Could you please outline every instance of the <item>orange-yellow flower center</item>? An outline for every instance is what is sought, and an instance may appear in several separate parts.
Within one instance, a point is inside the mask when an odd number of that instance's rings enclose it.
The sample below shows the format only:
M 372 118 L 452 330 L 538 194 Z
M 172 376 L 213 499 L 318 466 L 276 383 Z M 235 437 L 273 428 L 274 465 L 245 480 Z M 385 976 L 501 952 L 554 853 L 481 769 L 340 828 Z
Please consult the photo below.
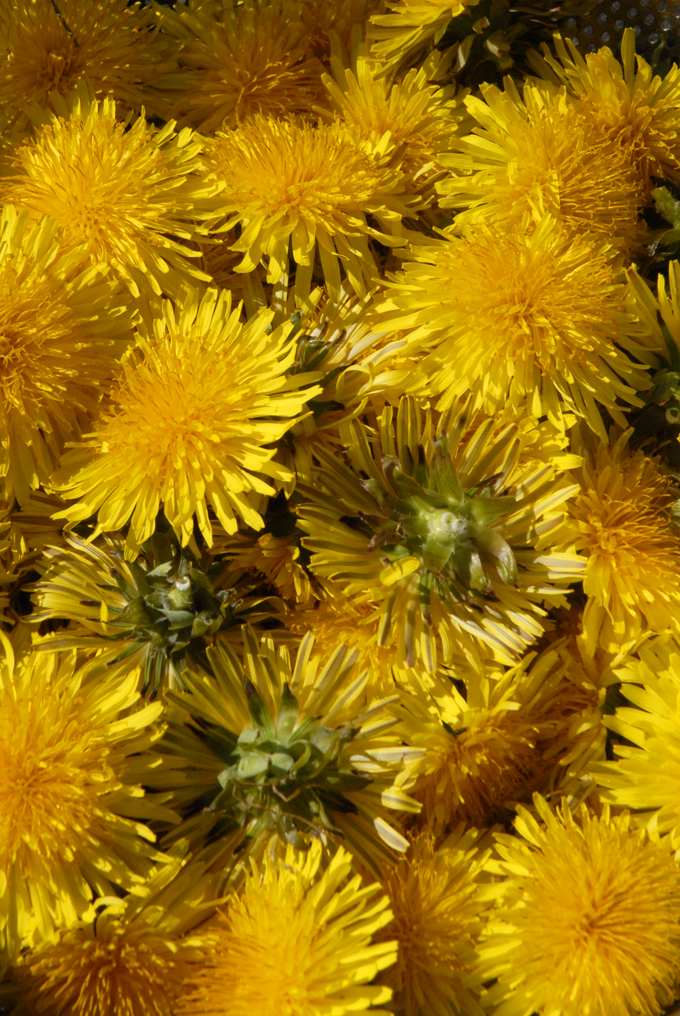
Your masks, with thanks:
M 106 751 L 92 736 L 91 730 L 74 717 L 68 704 L 36 696 L 15 700 L 6 692 L 0 694 L 0 866 L 6 867 L 16 860 L 21 864 L 27 852 L 39 856 L 43 862 L 55 856 L 66 862 L 77 856 L 95 814 L 97 796 L 110 778 L 105 765 Z

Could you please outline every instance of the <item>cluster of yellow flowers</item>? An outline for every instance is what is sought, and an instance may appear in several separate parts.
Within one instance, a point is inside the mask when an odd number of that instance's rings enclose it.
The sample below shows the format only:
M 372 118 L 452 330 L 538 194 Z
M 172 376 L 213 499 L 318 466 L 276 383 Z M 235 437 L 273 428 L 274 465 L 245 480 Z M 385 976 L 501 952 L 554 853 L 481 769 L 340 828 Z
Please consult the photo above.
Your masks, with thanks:
M 585 54 L 559 34 L 516 65 L 501 51 L 502 81 L 460 84 L 473 33 L 495 52 L 481 0 L 178 0 L 173 7 L 113 0 L 0 0 L 0 1014 L 30 1016 L 660 1016 L 680 998 L 680 262 L 680 68 L 652 69 L 625 31 L 619 55 L 604 47 Z

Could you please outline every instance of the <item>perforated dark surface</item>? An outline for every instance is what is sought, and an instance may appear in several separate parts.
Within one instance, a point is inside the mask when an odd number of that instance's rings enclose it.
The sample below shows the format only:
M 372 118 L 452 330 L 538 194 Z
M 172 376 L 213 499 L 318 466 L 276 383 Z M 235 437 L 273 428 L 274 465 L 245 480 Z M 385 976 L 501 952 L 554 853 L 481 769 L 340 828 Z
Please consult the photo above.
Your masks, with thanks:
M 619 50 L 623 32 L 626 27 L 633 27 L 637 38 L 637 50 L 648 59 L 660 43 L 664 41 L 663 58 L 676 62 L 680 62 L 680 0 L 607 0 L 598 0 L 590 15 L 579 18 L 568 18 L 565 23 L 565 33 L 570 36 L 581 52 L 592 52 L 603 45 L 607 45 L 615 52 Z

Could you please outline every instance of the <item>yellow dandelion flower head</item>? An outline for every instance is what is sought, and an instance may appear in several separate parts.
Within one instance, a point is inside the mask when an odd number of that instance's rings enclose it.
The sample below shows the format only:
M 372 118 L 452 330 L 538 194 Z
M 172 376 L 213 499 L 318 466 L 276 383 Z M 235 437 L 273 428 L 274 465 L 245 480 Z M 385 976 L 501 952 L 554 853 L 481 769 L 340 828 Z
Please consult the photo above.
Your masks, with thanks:
M 62 229 L 45 218 L 31 227 L 27 213 L 6 205 L 0 213 L 0 475 L 0 494 L 6 502 L 27 503 L 32 490 L 45 483 L 55 467 L 66 440 L 77 436 L 95 413 L 117 370 L 117 360 L 132 339 L 131 319 L 118 286 L 102 279 L 101 268 L 85 269 L 83 249 L 66 254 L 60 251 Z
M 579 722 L 583 717 L 584 696 L 568 677 L 566 664 L 554 646 L 540 654 L 528 653 L 521 663 L 504 671 L 488 663 L 480 675 L 468 666 L 440 671 L 426 697 L 401 690 L 399 702 L 389 708 L 400 718 L 399 730 L 407 744 L 424 749 L 424 755 L 408 766 L 409 794 L 423 804 L 422 825 L 440 833 L 461 822 L 481 828 L 509 820 L 518 801 L 530 802 L 532 793 L 552 791 L 564 781 L 564 754 L 574 747 Z
M 393 690 L 392 668 L 399 662 L 397 647 L 380 645 L 379 640 L 381 617 L 380 609 L 370 595 L 345 596 L 341 583 L 323 581 L 318 583 L 323 598 L 314 603 L 301 604 L 292 612 L 287 620 L 288 629 L 298 635 L 313 634 L 317 648 L 330 655 L 343 643 L 358 654 L 358 666 L 370 674 L 366 693 L 371 697 L 388 696 Z
M 680 772 L 680 727 L 678 709 L 680 702 L 680 646 L 676 638 L 666 635 L 646 642 L 614 672 L 617 679 L 622 682 L 620 692 L 632 705 L 617 708 L 615 715 L 605 717 L 605 724 L 626 742 L 614 744 L 615 761 L 593 764 L 590 771 L 599 785 L 605 789 L 601 792 L 603 800 L 636 810 L 638 823 L 646 824 L 654 834 L 669 838 L 671 845 L 676 852 L 680 850 L 680 795 L 678 791 Z
M 173 859 L 156 867 L 144 884 L 136 887 L 135 892 L 114 903 L 104 900 L 97 901 L 98 912 L 92 921 L 61 932 L 55 941 L 42 943 L 22 959 L 17 969 L 18 977 L 24 988 L 24 998 L 30 1012 L 49 1013 L 57 1009 L 73 1016 L 117 1016 L 122 1012 L 135 1016 L 172 1016 L 176 999 L 184 992 L 193 972 L 215 940 L 208 932 L 192 930 L 215 911 L 214 899 L 219 895 L 219 878 L 205 873 L 203 863 Z
M 396 960 L 396 942 L 372 943 L 372 936 L 391 919 L 387 898 L 380 894 L 380 883 L 363 886 L 360 876 L 352 873 L 352 856 L 339 847 L 322 870 L 323 847 L 317 840 L 305 855 L 290 846 L 265 859 L 259 866 L 253 860 L 240 896 L 234 895 L 228 908 L 212 926 L 217 942 L 215 950 L 196 975 L 197 987 L 178 1003 L 177 1016 L 253 1016 L 327 1016 L 350 1016 L 351 1012 L 374 1012 L 373 1006 L 390 1000 L 390 989 L 368 983 Z
M 606 806 L 600 818 L 589 814 L 584 805 L 575 816 L 566 802 L 555 814 L 538 794 L 533 801 L 541 821 L 520 806 L 515 824 L 519 837 L 497 833 L 497 848 L 501 858 L 494 868 L 503 875 L 502 896 L 486 936 L 479 944 L 479 970 L 485 979 L 498 978 L 481 999 L 488 1010 L 513 1016 L 535 1011 L 564 1016 L 657 1016 L 664 1004 L 672 1001 L 680 969 L 679 928 L 680 876 L 672 857 L 665 847 L 632 830 L 628 813 L 612 818 Z
M 515 232 L 526 213 L 538 220 L 548 213 L 569 233 L 589 233 L 616 251 L 632 251 L 642 237 L 638 220 L 638 207 L 644 204 L 644 190 L 628 153 L 580 111 L 575 100 L 563 90 L 527 82 L 521 97 L 508 77 L 503 92 L 493 85 L 481 85 L 482 99 L 471 95 L 464 100 L 469 112 L 479 124 L 474 133 L 458 140 L 459 155 L 442 158 L 456 173 L 438 186 L 442 207 L 462 210 L 455 219 L 460 227 L 494 223 L 505 232 Z
M 158 130 L 139 117 L 132 123 L 117 122 L 114 100 L 90 101 L 83 87 L 70 102 L 55 103 L 58 110 L 15 155 L 15 174 L 0 181 L 3 200 L 28 209 L 34 216 L 49 215 L 63 227 L 65 247 L 86 245 L 94 263 L 106 263 L 138 296 L 140 292 L 176 292 L 190 275 L 208 279 L 186 260 L 201 254 L 180 241 L 197 240 L 201 229 L 195 224 L 212 209 L 210 197 L 214 190 L 199 174 L 201 144 L 188 129 L 175 134 L 173 120 Z
M 374 429 L 357 419 L 347 423 L 345 458 L 323 459 L 309 484 L 300 484 L 299 526 L 309 534 L 301 543 L 312 553 L 310 568 L 315 575 L 341 583 L 346 597 L 371 595 L 381 613 L 378 645 L 398 645 L 400 665 L 412 667 L 418 659 L 433 673 L 438 652 L 445 659 L 481 641 L 509 665 L 543 630 L 540 620 L 544 598 L 560 597 L 562 587 L 582 573 L 583 563 L 566 547 L 561 506 L 578 488 L 559 473 L 571 460 L 560 455 L 566 439 L 525 417 L 472 414 L 467 403 L 459 403 L 442 417 L 420 410 L 413 399 L 403 398 L 396 412 L 390 405 L 383 410 Z
M 431 833 L 423 833 L 414 839 L 406 856 L 384 874 L 382 884 L 390 902 L 394 920 L 380 932 L 380 939 L 396 938 L 399 952 L 396 964 L 382 972 L 378 981 L 393 988 L 393 1005 L 400 1016 L 420 1016 L 422 1011 L 464 1013 L 468 1016 L 483 1016 L 475 992 L 470 988 L 474 981 L 475 942 L 481 930 L 485 905 L 479 892 L 478 879 L 489 852 L 480 851 L 477 831 L 459 828 L 435 850 Z
M 140 802 L 150 757 L 146 750 L 160 734 L 151 725 L 163 711 L 160 703 L 137 708 L 139 674 L 134 668 L 113 667 L 105 673 L 89 666 L 76 667 L 75 654 L 25 652 L 15 663 L 11 642 L 0 634 L 6 656 L 0 678 L 0 871 L 0 946 L 13 955 L 22 946 L 53 938 L 55 930 L 91 917 L 94 894 L 112 893 L 114 884 L 128 889 L 142 882 L 157 854 L 152 845 L 155 838 L 148 828 L 127 816 L 170 819 L 173 814 L 150 799 Z
M 266 263 L 268 283 L 278 282 L 289 269 L 289 251 L 296 266 L 296 292 L 304 302 L 309 295 L 316 250 L 327 287 L 334 298 L 338 296 L 341 283 L 340 264 L 354 289 L 362 296 L 378 271 L 368 241 L 370 237 L 389 243 L 403 241 L 369 226 L 366 216 L 372 213 L 388 231 L 398 229 L 405 209 L 392 195 L 399 182 L 394 172 L 381 167 L 341 123 L 314 125 L 256 115 L 229 133 L 219 132 L 205 159 L 210 179 L 217 181 L 222 188 L 219 198 L 224 231 L 240 223 L 241 236 L 232 247 L 244 255 L 235 272 L 251 272 L 262 262 Z
M 313 637 L 304 638 L 291 661 L 289 650 L 268 639 L 257 640 L 251 628 L 244 627 L 243 660 L 221 640 L 206 651 L 213 677 L 187 669 L 183 677 L 188 691 L 167 693 L 174 704 L 168 715 L 169 731 L 159 748 L 167 763 L 153 779 L 160 788 L 172 790 L 172 799 L 187 815 L 185 821 L 172 831 L 171 838 L 216 839 L 241 828 L 246 845 L 257 852 L 272 833 L 304 849 L 312 837 L 343 836 L 347 845 L 369 868 L 407 848 L 407 842 L 389 823 L 390 809 L 414 812 L 420 808 L 394 783 L 406 760 L 421 755 L 420 750 L 406 747 L 388 731 L 396 724 L 381 700 L 361 709 L 368 674 L 357 671 L 357 654 L 340 645 L 329 658 L 314 650 Z
M 312 115 L 315 105 L 323 100 L 323 90 L 320 79 L 323 67 L 309 51 L 309 44 L 298 3 L 289 4 L 282 0 L 251 0 L 238 4 L 231 0 L 198 9 L 161 9 L 160 23 L 164 31 L 176 37 L 181 43 L 179 61 L 183 71 L 171 77 L 172 84 L 180 93 L 173 108 L 173 115 L 207 135 L 221 129 L 233 128 L 257 112 L 271 117 Z
M 9 516 L 9 539 L 12 557 L 15 563 L 26 561 L 34 561 L 41 556 L 47 546 L 53 547 L 63 545 L 65 541 L 62 523 L 52 518 L 54 514 L 65 506 L 64 502 L 55 494 L 48 494 L 41 490 L 35 490 L 24 504 L 14 509 Z
M 153 105 L 153 89 L 149 87 L 160 73 L 171 69 L 173 65 L 167 41 L 154 29 L 153 20 L 140 4 L 129 5 L 123 0 L 59 0 L 58 5 L 46 0 L 3 0 L 0 4 L 0 46 L 3 68 L 0 78 L 0 106 L 17 114 L 22 107 L 34 102 L 44 106 L 54 91 L 65 96 L 86 76 L 98 97 L 110 95 L 127 108 Z
M 674 64 L 663 77 L 654 74 L 651 66 L 640 56 L 635 57 L 635 33 L 631 27 L 623 32 L 620 63 L 607 46 L 583 57 L 569 40 L 563 41 L 559 33 L 554 36 L 556 58 L 544 44 L 542 57 L 535 53 L 529 57 L 529 63 L 544 77 L 566 87 L 577 100 L 581 110 L 600 127 L 604 134 L 617 142 L 626 151 L 648 189 L 651 176 L 669 176 L 678 179 L 680 175 L 680 133 L 675 112 L 680 104 L 680 69 Z
M 272 312 L 262 311 L 244 325 L 239 319 L 239 307 L 232 311 L 230 293 L 210 289 L 202 296 L 195 290 L 186 290 L 178 316 L 169 300 L 148 309 L 138 337 L 139 352 L 125 361 L 121 382 L 111 394 L 113 408 L 102 416 L 93 432 L 65 457 L 52 482 L 69 499 L 79 499 L 60 515 L 74 522 L 98 514 L 96 533 L 120 529 L 130 522 L 127 544 L 132 554 L 153 534 L 160 507 L 185 546 L 194 534 L 194 516 L 209 546 L 213 539 L 208 511 L 209 504 L 227 533 L 236 532 L 238 516 L 256 530 L 264 527 L 259 508 L 276 483 L 291 478 L 287 470 L 273 460 L 274 450 L 270 445 L 282 437 L 309 398 L 318 393 L 318 388 L 301 389 L 309 377 L 299 374 L 292 382 L 285 377 L 295 355 L 288 324 L 271 331 Z
M 443 33 L 450 20 L 465 12 L 467 7 L 474 6 L 479 0 L 397 0 L 389 4 L 390 12 L 372 14 L 369 36 L 374 40 L 373 53 L 379 60 L 398 63 L 414 55 Z
M 408 189 L 423 190 L 444 172 L 439 156 L 453 149 L 453 138 L 460 132 L 461 122 L 468 120 L 461 98 L 455 98 L 455 85 L 438 86 L 430 83 L 446 77 L 452 57 L 436 51 L 429 55 L 421 67 L 410 69 L 401 81 L 392 83 L 360 47 L 353 70 L 345 68 L 336 56 L 332 61 L 335 80 L 326 74 L 323 80 L 333 101 L 334 110 L 376 154 L 384 150 L 390 158 L 409 178 Z M 385 149 L 384 139 L 388 134 L 388 144 Z
M 331 42 L 331 31 L 345 50 L 349 50 L 358 30 L 363 38 L 366 32 L 370 15 L 380 7 L 380 0 L 327 0 L 322 5 L 315 0 L 301 0 L 301 15 L 306 31 L 310 50 L 322 61 L 328 60 L 334 47 Z
M 637 392 L 651 387 L 646 363 L 653 357 L 637 319 L 626 306 L 626 288 L 620 273 L 612 266 L 606 248 L 586 237 L 569 237 L 548 216 L 535 228 L 511 236 L 480 226 L 461 237 L 447 231 L 442 239 L 415 249 L 401 271 L 393 275 L 375 309 L 375 324 L 407 339 L 407 348 L 426 352 L 422 365 L 434 393 L 443 393 L 438 408 L 447 408 L 452 400 L 471 390 L 488 413 L 498 411 L 508 400 L 517 407 L 526 404 L 535 417 L 546 415 L 557 426 L 566 426 L 575 412 L 605 440 L 607 435 L 598 406 L 604 406 L 621 427 L 626 422 L 618 403 L 641 406 Z
M 221 582 L 235 584 L 245 573 L 265 582 L 276 589 L 280 596 L 294 604 L 307 605 L 314 596 L 310 575 L 302 563 L 299 544 L 300 531 L 296 529 L 293 516 L 285 516 L 276 519 L 275 531 L 268 531 L 260 536 L 252 532 L 227 535 L 222 540 L 217 532 L 213 550 L 227 566 L 221 577 Z
M 592 654 L 598 645 L 608 653 L 617 653 L 629 648 L 644 631 L 660 632 L 680 624 L 680 546 L 678 529 L 670 510 L 674 500 L 669 477 L 663 473 L 657 460 L 639 451 L 631 452 L 628 446 L 631 430 L 617 436 L 613 432 L 611 445 L 584 439 L 578 434 L 574 434 L 575 448 L 585 457 L 581 473 L 581 491 L 570 506 L 570 516 L 576 535 L 576 545 L 587 558 L 584 589 L 588 599 L 582 620 L 587 650 Z

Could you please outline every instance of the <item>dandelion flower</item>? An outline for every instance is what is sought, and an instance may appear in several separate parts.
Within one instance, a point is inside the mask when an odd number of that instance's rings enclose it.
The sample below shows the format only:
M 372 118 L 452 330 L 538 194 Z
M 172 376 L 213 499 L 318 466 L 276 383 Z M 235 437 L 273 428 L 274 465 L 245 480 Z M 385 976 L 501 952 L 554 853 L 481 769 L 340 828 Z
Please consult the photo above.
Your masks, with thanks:
M 479 973 L 487 980 L 498 978 L 481 999 L 486 1011 L 511 1016 L 540 1012 L 563 1016 L 659 1016 L 663 1006 L 673 1000 L 680 969 L 680 875 L 670 853 L 661 845 L 648 839 L 644 831 L 633 832 L 628 813 L 612 818 L 606 806 L 601 817 L 591 816 L 583 805 L 575 816 L 566 802 L 555 814 L 538 794 L 533 800 L 541 822 L 520 806 L 515 824 L 519 837 L 497 834 L 497 848 L 501 857 L 494 869 L 503 876 L 500 899 L 485 937 L 479 944 Z
M 671 514 L 671 507 L 674 501 L 668 476 L 663 473 L 657 461 L 640 451 L 630 452 L 628 443 L 632 430 L 613 437 L 610 445 L 576 438 L 575 449 L 584 455 L 581 491 L 570 506 L 570 516 L 576 535 L 576 545 L 587 557 L 584 590 L 588 598 L 583 617 L 583 628 L 588 651 L 592 654 L 598 645 L 607 652 L 618 653 L 630 647 L 644 631 L 659 632 L 680 626 L 680 546 L 678 528 Z
M 346 645 L 358 654 L 358 666 L 369 673 L 369 689 L 378 697 L 390 694 L 393 690 L 392 669 L 399 664 L 398 647 L 379 644 L 381 621 L 380 607 L 369 594 L 346 596 L 341 583 L 317 580 L 317 586 L 321 597 L 318 601 L 298 605 L 290 614 L 286 622 L 289 630 L 298 635 L 313 634 L 317 648 L 330 655 L 342 644 Z
M 380 6 L 380 0 L 326 0 L 322 5 L 315 0 L 301 0 L 301 17 L 305 26 L 309 50 L 322 61 L 326 61 L 330 58 L 332 47 L 331 32 L 346 51 L 350 50 L 358 25 L 363 38 L 367 30 L 369 17 Z
M 30 621 L 37 623 L 51 619 L 68 619 L 71 623 L 65 632 L 55 632 L 47 648 L 84 648 L 107 649 L 131 666 L 139 666 L 144 673 L 142 691 L 156 693 L 161 685 L 180 685 L 188 659 L 205 665 L 206 639 L 219 632 L 226 633 L 231 629 L 238 640 L 238 628 L 246 619 L 252 624 L 272 614 L 272 607 L 263 596 L 249 596 L 247 583 L 231 584 L 223 562 L 193 546 L 180 547 L 172 532 L 161 524 L 151 538 L 143 544 L 133 564 L 124 561 L 124 539 L 117 535 L 89 542 L 73 533 L 66 533 L 62 546 L 47 547 L 39 564 L 42 576 L 30 589 L 34 606 Z
M 399 63 L 412 57 L 433 41 L 437 42 L 443 34 L 451 19 L 465 12 L 466 8 L 476 5 L 477 0 L 397 0 L 389 4 L 391 13 L 376 13 L 371 18 L 370 37 L 374 40 L 373 49 L 374 56 L 382 61 Z
M 677 121 L 677 110 L 680 105 L 680 69 L 674 64 L 663 77 L 653 74 L 651 66 L 638 54 L 636 72 L 635 33 L 631 27 L 623 32 L 620 63 L 607 46 L 583 57 L 568 38 L 565 43 L 559 34 L 553 36 L 557 59 L 544 44 L 542 57 L 535 53 L 529 55 L 529 62 L 541 75 L 557 84 L 566 86 L 588 118 L 598 126 L 604 135 L 621 146 L 633 163 L 649 195 L 651 177 L 669 177 L 680 180 L 680 132 Z
M 406 759 L 421 755 L 385 732 L 396 722 L 386 713 L 383 700 L 362 709 L 367 673 L 357 673 L 356 656 L 341 645 L 329 659 L 313 651 L 313 638 L 303 639 L 292 666 L 288 651 L 266 639 L 256 640 L 251 629 L 244 628 L 244 662 L 222 641 L 206 650 L 213 677 L 187 669 L 184 675 L 187 692 L 167 692 L 174 706 L 168 714 L 169 728 L 159 749 L 167 762 L 152 779 L 159 788 L 172 791 L 172 801 L 187 817 L 172 833 L 172 839 L 187 837 L 200 843 L 223 836 L 240 826 L 247 846 L 257 851 L 274 832 L 284 841 L 303 848 L 313 836 L 339 835 L 370 868 L 408 846 L 403 837 L 389 824 L 390 809 L 418 812 L 419 806 L 393 784 Z
M 239 533 L 224 540 L 216 539 L 214 550 L 227 565 L 221 580 L 234 584 L 246 574 L 251 576 L 255 583 L 265 582 L 276 589 L 277 593 L 292 604 L 308 604 L 313 598 L 313 592 L 311 578 L 302 561 L 299 543 L 300 533 L 291 517 L 291 527 L 286 523 L 274 532 L 269 531 L 258 537 L 256 533 Z
M 86 76 L 98 98 L 110 96 L 125 107 L 138 109 L 153 102 L 153 84 L 158 74 L 172 68 L 173 62 L 167 39 L 160 35 L 141 4 L 126 4 L 125 0 L 59 0 L 59 4 L 44 0 L 3 0 L 0 4 L 0 50 L 3 68 L 0 78 L 0 107 L 18 113 L 21 108 L 35 102 L 44 107 L 53 91 L 65 96 Z
M 340 847 L 321 871 L 322 845 L 316 840 L 305 855 L 290 846 L 278 856 L 266 857 L 259 867 L 253 860 L 240 896 L 233 895 L 228 910 L 211 926 L 217 940 L 215 950 L 196 975 L 197 987 L 180 1001 L 176 1016 L 280 1016 L 293 1013 L 297 1016 L 350 1016 L 354 1013 L 388 1014 L 372 1007 L 390 1000 L 389 988 L 369 984 L 377 973 L 396 961 L 396 942 L 372 943 L 372 936 L 391 920 L 387 900 L 377 883 L 362 887 L 360 876 L 352 874 L 351 856 Z
M 680 647 L 675 639 L 665 636 L 643 644 L 636 655 L 615 670 L 616 677 L 623 682 L 620 691 L 633 707 L 618 707 L 614 717 L 605 717 L 605 723 L 626 742 L 614 745 L 615 761 L 592 764 L 590 771 L 597 782 L 603 788 L 602 797 L 609 802 L 641 812 L 637 819 L 648 824 L 651 831 L 662 836 L 669 836 L 672 849 L 680 850 L 680 728 L 678 708 L 680 701 Z
M 357 58 L 355 71 L 344 68 L 335 57 L 333 64 L 336 81 L 326 74 L 323 79 L 333 101 L 334 108 L 346 124 L 355 130 L 359 138 L 378 154 L 384 151 L 393 163 L 409 177 L 407 190 L 426 191 L 435 179 L 446 174 L 439 155 L 452 150 L 454 137 L 460 130 L 461 122 L 467 118 L 461 101 L 455 98 L 455 85 L 439 87 L 431 82 L 444 78 L 449 68 L 450 60 L 437 51 L 430 55 L 419 69 L 411 68 L 400 82 L 391 83 L 361 49 Z
M 341 583 L 344 596 L 371 595 L 382 615 L 378 645 L 398 644 L 400 665 L 412 667 L 418 658 L 433 673 L 438 652 L 445 661 L 456 648 L 482 642 L 510 664 L 543 630 L 541 601 L 561 596 L 560 587 L 581 574 L 582 564 L 564 543 L 562 504 L 577 488 L 558 474 L 562 440 L 526 420 L 471 415 L 467 405 L 459 404 L 443 418 L 420 412 L 413 399 L 403 398 L 396 413 L 388 406 L 380 416 L 375 436 L 357 419 L 347 425 L 348 464 L 338 458 L 326 459 L 300 491 L 306 499 L 298 508 L 299 526 L 309 534 L 301 542 L 311 553 L 310 570 L 318 577 Z
M 179 61 L 183 70 L 165 79 L 180 92 L 171 112 L 181 120 L 205 134 L 236 127 L 257 112 L 272 117 L 312 115 L 315 105 L 323 101 L 323 89 L 320 79 L 323 67 L 309 52 L 305 26 L 300 19 L 298 5 L 279 0 L 252 0 L 239 4 L 229 0 L 201 9 L 162 9 L 159 20 L 163 31 L 177 38 L 181 45 Z
M 65 456 L 52 481 L 56 489 L 77 502 L 58 515 L 74 522 L 98 514 L 96 534 L 130 525 L 126 544 L 133 555 L 153 533 L 160 507 L 185 546 L 194 534 L 194 516 L 208 545 L 213 542 L 208 504 L 228 534 L 236 532 L 238 516 L 255 530 L 264 527 L 258 507 L 290 473 L 273 459 L 275 449 L 269 446 L 283 436 L 318 388 L 302 386 L 310 383 L 307 375 L 285 378 L 296 354 L 287 324 L 270 331 L 273 312 L 262 311 L 244 325 L 239 319 L 239 308 L 232 311 L 230 293 L 210 289 L 202 296 L 195 290 L 186 291 L 178 316 L 168 300 L 146 315 L 138 340 L 139 352 L 125 361 L 121 381 L 111 394 L 112 408 L 98 420 L 95 430 Z
M 564 91 L 526 83 L 522 98 L 508 77 L 505 92 L 492 85 L 481 85 L 482 98 L 468 96 L 465 101 L 468 111 L 480 123 L 474 133 L 458 140 L 460 155 L 442 158 L 457 173 L 439 185 L 442 208 L 463 209 L 455 218 L 458 227 L 496 224 L 503 232 L 513 234 L 527 213 L 538 221 L 547 213 L 569 234 L 592 234 L 593 239 L 609 245 L 613 251 L 629 252 L 639 244 L 642 235 L 638 223 L 638 207 L 644 204 L 644 191 L 629 155 L 580 112 L 574 100 Z
M 529 652 L 519 664 L 504 671 L 488 663 L 480 676 L 469 667 L 450 669 L 438 673 L 427 697 L 401 690 L 398 703 L 389 708 L 400 718 L 399 732 L 408 744 L 424 750 L 424 755 L 409 765 L 409 794 L 422 803 L 423 811 L 416 821 L 438 834 L 448 831 L 461 821 L 479 828 L 507 822 L 518 802 L 530 802 L 532 793 L 552 791 L 562 783 L 565 771 L 562 756 L 574 746 L 573 722 L 581 720 L 586 699 L 569 677 L 566 661 L 561 658 L 558 643 L 539 655 Z
M 132 338 L 131 321 L 118 286 L 102 279 L 101 268 L 85 269 L 83 250 L 60 254 L 61 229 L 45 218 L 31 227 L 26 213 L 7 205 L 0 214 L 0 497 L 8 503 L 26 504 L 33 490 L 47 481 L 67 440 L 79 437 L 81 428 L 89 423 L 117 373 L 118 359 Z
M 123 899 L 115 902 L 98 900 L 95 920 L 61 932 L 55 942 L 43 943 L 23 958 L 17 970 L 25 1002 L 31 1013 L 46 1014 L 57 1012 L 77 1016 L 174 1016 L 174 1005 L 213 941 L 209 933 L 194 928 L 214 912 L 214 900 L 219 894 L 219 878 L 206 874 L 202 863 L 173 859 L 156 867 L 145 883 Z
M 644 405 L 636 393 L 652 386 L 644 362 L 653 357 L 638 322 L 625 306 L 626 288 L 618 272 L 612 268 L 606 249 L 585 238 L 565 236 L 548 216 L 532 231 L 524 227 L 516 236 L 507 236 L 492 228 L 477 227 L 461 237 L 452 234 L 415 250 L 400 272 L 393 276 L 374 312 L 376 326 L 404 336 L 408 348 L 426 352 L 422 365 L 434 393 L 442 393 L 440 409 L 471 389 L 488 413 L 497 412 L 508 400 L 518 407 L 525 404 L 536 417 L 546 415 L 557 426 L 564 426 L 565 413 L 577 413 L 605 440 L 606 434 L 598 404 L 605 407 L 621 427 L 626 425 L 619 403 Z
M 422 834 L 413 841 L 406 856 L 384 873 L 382 884 L 390 902 L 393 919 L 379 934 L 380 939 L 396 938 L 399 952 L 396 964 L 379 975 L 379 982 L 390 986 L 394 993 L 392 1006 L 399 1016 L 418 1016 L 422 1013 L 450 1013 L 456 1016 L 483 1016 L 475 993 L 470 986 L 474 983 L 475 943 L 481 929 L 485 903 L 482 899 L 477 881 L 487 856 L 477 845 L 478 833 L 475 829 L 465 832 L 461 827 L 435 850 L 431 834 Z
M 34 216 L 49 215 L 63 227 L 65 247 L 86 246 L 94 264 L 104 263 L 138 295 L 142 292 L 177 292 L 191 276 L 209 281 L 209 277 L 190 265 L 190 259 L 201 254 L 181 241 L 197 240 L 201 234 L 197 222 L 213 209 L 210 199 L 215 189 L 199 175 L 201 144 L 188 128 L 176 135 L 172 120 L 159 131 L 140 117 L 130 124 L 117 122 L 114 100 L 89 101 L 83 88 L 70 103 L 56 104 L 61 115 L 55 115 L 37 131 L 36 137 L 20 146 L 15 155 L 16 173 L 0 180 L 3 200 L 28 209 Z
M 143 882 L 158 854 L 153 845 L 155 837 L 137 818 L 173 820 L 173 815 L 141 790 L 150 764 L 149 747 L 160 734 L 152 725 L 163 711 L 160 703 L 138 707 L 138 671 L 118 666 L 104 673 L 87 665 L 76 668 L 75 653 L 24 653 L 16 663 L 9 639 L 0 633 L 6 656 L 0 677 L 0 948 L 14 956 L 22 945 L 32 946 L 54 936 L 56 930 L 92 918 L 95 895 L 112 895 L 114 886 L 130 889 Z
M 209 177 L 221 185 L 219 214 L 225 218 L 219 228 L 225 231 L 240 223 L 241 235 L 231 248 L 244 254 L 236 272 L 252 272 L 262 262 L 267 266 L 267 282 L 276 284 L 289 269 L 290 253 L 296 265 L 296 293 L 303 303 L 309 295 L 316 251 L 328 290 L 335 299 L 339 294 L 341 282 L 340 265 L 358 295 L 363 295 L 379 271 L 368 241 L 375 238 L 385 244 L 404 243 L 398 234 L 406 208 L 393 196 L 400 176 L 378 164 L 341 123 L 310 125 L 256 115 L 229 133 L 219 133 L 205 159 Z M 374 216 L 382 227 L 382 232 L 367 222 L 367 215 Z

